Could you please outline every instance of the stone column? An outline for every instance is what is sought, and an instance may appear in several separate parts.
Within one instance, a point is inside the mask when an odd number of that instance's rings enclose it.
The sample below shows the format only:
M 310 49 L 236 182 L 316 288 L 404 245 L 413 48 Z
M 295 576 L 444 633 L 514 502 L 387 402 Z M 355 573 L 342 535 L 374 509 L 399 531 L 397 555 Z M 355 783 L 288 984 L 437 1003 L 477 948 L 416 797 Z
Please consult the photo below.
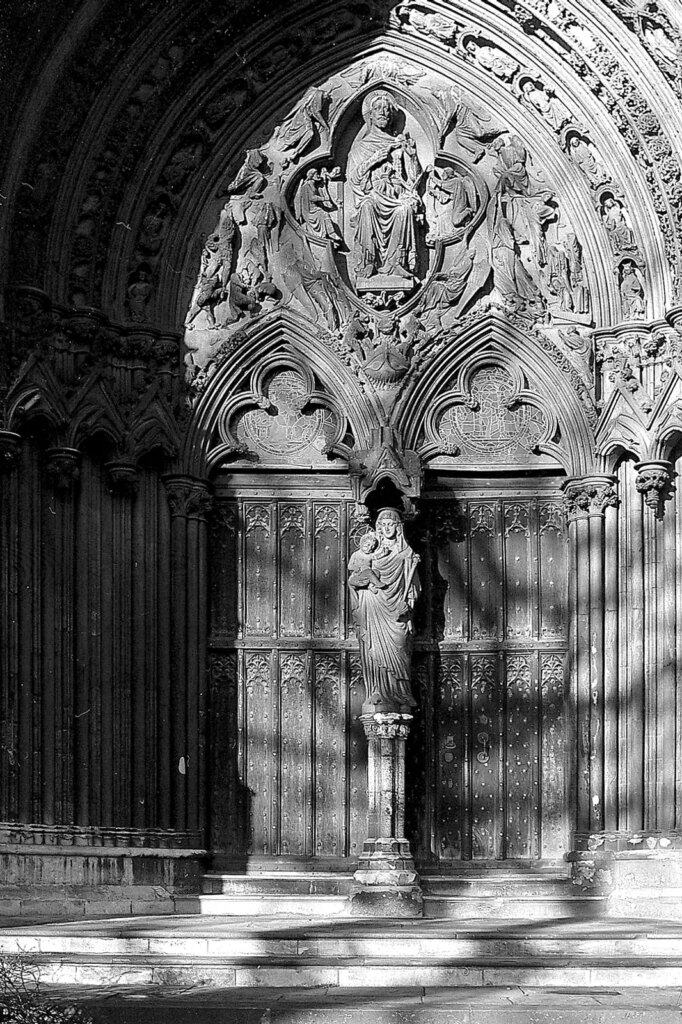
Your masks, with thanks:
M 364 842 L 351 898 L 351 912 L 357 916 L 378 916 L 415 917 L 423 914 L 423 897 L 408 840 L 404 836 L 405 798 L 405 743 L 413 716 L 405 713 L 377 713 L 362 715 L 361 719 L 368 741 L 369 838 Z
M 167 490 L 171 519 L 171 562 L 170 566 L 171 628 L 170 644 L 171 662 L 170 690 L 164 694 L 163 713 L 169 720 L 160 727 L 168 728 L 170 736 L 169 760 L 172 827 L 192 833 L 192 841 L 198 843 L 206 823 L 205 767 L 203 763 L 206 707 L 207 561 L 206 520 L 213 502 L 205 482 L 188 476 L 168 475 L 163 478 Z
M 596 832 L 605 829 L 605 812 L 614 803 L 617 750 L 614 744 L 605 742 L 617 713 L 612 698 L 617 682 L 617 651 L 606 642 L 611 630 L 609 603 L 611 596 L 605 569 L 607 546 L 614 531 L 607 529 L 606 516 L 617 504 L 615 478 L 605 475 L 593 475 L 569 480 L 564 484 L 569 536 L 569 631 L 568 658 L 571 698 L 576 731 L 574 739 L 575 767 L 569 800 L 575 807 L 574 830 L 578 833 Z M 574 861 L 582 861 L 582 854 L 572 854 Z M 584 871 L 579 863 L 575 870 Z
M 72 781 L 73 775 L 74 616 L 74 587 L 77 569 L 75 557 L 75 502 L 82 458 L 79 449 L 61 446 L 47 449 L 45 453 L 45 472 L 50 485 L 45 495 L 47 508 L 43 518 L 43 541 L 44 555 L 42 565 L 43 599 L 41 621 L 42 640 L 41 685 L 42 708 L 41 727 L 41 764 L 42 822 L 50 824 L 74 821 Z

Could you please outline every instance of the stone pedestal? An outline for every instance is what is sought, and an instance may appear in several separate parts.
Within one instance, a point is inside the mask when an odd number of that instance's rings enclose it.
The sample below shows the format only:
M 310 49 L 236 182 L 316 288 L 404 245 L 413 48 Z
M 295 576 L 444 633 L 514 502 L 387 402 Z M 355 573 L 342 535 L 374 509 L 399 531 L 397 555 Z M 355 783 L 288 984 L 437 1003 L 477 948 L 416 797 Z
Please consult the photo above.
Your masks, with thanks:
M 404 836 L 405 774 L 405 742 L 413 716 L 403 713 L 377 713 L 363 715 L 361 719 L 369 742 L 368 757 L 369 823 L 370 838 L 365 841 L 354 878 L 354 887 L 350 897 L 350 911 L 353 916 L 399 917 L 417 917 L 423 914 L 422 894 L 409 843 Z

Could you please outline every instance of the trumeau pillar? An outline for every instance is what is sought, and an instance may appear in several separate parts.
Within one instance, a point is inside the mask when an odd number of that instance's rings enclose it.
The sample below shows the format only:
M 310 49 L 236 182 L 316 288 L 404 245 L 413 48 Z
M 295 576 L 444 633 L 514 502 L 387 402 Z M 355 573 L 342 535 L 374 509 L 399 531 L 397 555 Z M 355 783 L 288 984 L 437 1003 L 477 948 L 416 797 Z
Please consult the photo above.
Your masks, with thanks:
M 408 841 L 404 836 L 405 800 L 405 743 L 413 716 L 399 713 L 377 713 L 360 717 L 368 739 L 368 756 L 369 838 L 365 841 L 354 878 L 355 885 L 351 898 L 351 912 L 359 916 L 422 916 L 423 902 L 419 880 Z
M 167 767 L 167 795 L 163 803 L 162 817 L 174 828 L 198 834 L 205 826 L 204 763 L 206 646 L 206 607 L 207 517 L 213 502 L 204 481 L 184 475 L 164 476 L 171 516 L 171 564 L 170 579 L 171 601 L 171 670 L 168 689 L 160 693 L 160 763 Z
M 350 901 L 351 913 L 360 916 L 422 916 L 423 898 L 408 840 L 404 837 L 405 801 L 405 743 L 413 716 L 411 712 L 416 703 L 411 692 L 412 611 L 420 590 L 417 571 L 419 559 L 405 540 L 401 514 L 394 508 L 383 508 L 377 516 L 376 531 L 368 530 L 348 563 L 351 609 L 358 636 L 365 695 L 361 719 L 368 741 L 368 837 L 364 843 Z

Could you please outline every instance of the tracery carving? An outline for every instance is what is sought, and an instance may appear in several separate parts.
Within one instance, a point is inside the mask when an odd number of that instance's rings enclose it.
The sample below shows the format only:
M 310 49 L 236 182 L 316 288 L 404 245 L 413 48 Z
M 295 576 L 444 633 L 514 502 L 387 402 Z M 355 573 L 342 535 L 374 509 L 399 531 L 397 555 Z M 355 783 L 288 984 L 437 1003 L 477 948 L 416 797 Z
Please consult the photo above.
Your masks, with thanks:
M 460 389 L 446 392 L 433 405 L 427 414 L 425 425 L 426 442 L 421 450 L 423 456 L 430 458 L 442 454 L 473 465 L 502 463 L 506 464 L 534 462 L 541 451 L 557 453 L 558 449 L 553 442 L 557 429 L 554 418 L 531 392 L 523 387 L 521 378 L 505 366 L 489 362 L 460 374 Z
M 326 465 L 330 455 L 348 455 L 349 449 L 342 441 L 347 431 L 346 418 L 333 398 L 316 389 L 312 373 L 300 363 L 285 363 L 276 358 L 263 362 L 251 375 L 250 390 L 235 394 L 224 406 L 218 429 L 220 441 L 211 454 L 212 463 L 228 457 L 259 461 L 264 464 L 297 464 Z

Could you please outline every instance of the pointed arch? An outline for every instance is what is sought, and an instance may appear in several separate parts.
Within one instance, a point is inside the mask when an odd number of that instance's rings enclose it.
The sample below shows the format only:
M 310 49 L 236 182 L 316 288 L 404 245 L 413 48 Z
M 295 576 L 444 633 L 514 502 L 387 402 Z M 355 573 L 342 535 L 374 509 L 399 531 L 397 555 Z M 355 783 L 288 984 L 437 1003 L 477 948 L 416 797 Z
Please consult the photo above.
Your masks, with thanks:
M 401 397 L 395 412 L 396 423 L 402 434 L 406 448 L 415 449 L 419 448 L 426 412 L 437 405 L 444 393 L 452 389 L 456 378 L 481 360 L 501 365 L 526 382 L 525 397 L 539 399 L 559 428 L 562 440 L 561 447 L 552 446 L 552 452 L 569 476 L 582 474 L 593 470 L 594 429 L 591 398 L 581 378 L 568 361 L 546 338 L 527 334 L 500 316 L 493 314 L 451 338 L 421 376 L 412 381 Z
M 323 342 L 314 324 L 284 309 L 254 321 L 244 330 L 239 350 L 217 368 L 194 406 L 192 420 L 180 458 L 183 467 L 187 472 L 200 476 L 207 471 L 209 452 L 214 443 L 216 429 L 226 402 L 233 397 L 259 363 L 271 356 L 294 356 L 305 363 L 333 403 L 343 410 L 356 446 L 365 447 L 369 445 L 373 427 L 382 419 L 383 413 L 377 399 L 364 391 L 358 379 L 345 361 Z

